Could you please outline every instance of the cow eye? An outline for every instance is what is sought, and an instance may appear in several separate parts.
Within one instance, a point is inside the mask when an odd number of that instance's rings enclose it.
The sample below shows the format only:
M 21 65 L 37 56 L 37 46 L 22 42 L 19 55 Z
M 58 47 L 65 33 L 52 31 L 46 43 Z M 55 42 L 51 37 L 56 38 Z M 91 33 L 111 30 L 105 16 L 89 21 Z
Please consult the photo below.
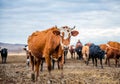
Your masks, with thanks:
M 69 30 L 66 31 L 69 32 Z

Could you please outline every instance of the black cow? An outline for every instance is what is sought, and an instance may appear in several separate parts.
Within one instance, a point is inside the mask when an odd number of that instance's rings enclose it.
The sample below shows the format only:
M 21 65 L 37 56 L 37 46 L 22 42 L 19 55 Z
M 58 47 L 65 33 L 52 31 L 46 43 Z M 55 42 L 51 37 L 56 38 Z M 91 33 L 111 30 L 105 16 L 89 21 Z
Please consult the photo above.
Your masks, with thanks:
M 75 49 L 75 50 L 78 56 L 78 59 L 81 60 L 82 58 L 82 46 L 80 46 Z
M 95 65 L 97 68 L 97 58 L 100 60 L 101 68 L 103 68 L 102 61 L 103 57 L 104 59 L 105 52 L 103 50 L 102 51 L 98 45 L 96 45 L 92 44 L 89 48 L 89 58 L 92 58 L 93 65 L 94 67 L 94 59 L 95 61 Z
M 2 63 L 6 63 L 6 59 L 7 59 L 8 52 L 6 48 L 2 48 L 4 49 L 1 49 L 1 51 Z
M 68 48 L 65 48 L 64 46 L 64 64 L 65 64 L 68 52 Z

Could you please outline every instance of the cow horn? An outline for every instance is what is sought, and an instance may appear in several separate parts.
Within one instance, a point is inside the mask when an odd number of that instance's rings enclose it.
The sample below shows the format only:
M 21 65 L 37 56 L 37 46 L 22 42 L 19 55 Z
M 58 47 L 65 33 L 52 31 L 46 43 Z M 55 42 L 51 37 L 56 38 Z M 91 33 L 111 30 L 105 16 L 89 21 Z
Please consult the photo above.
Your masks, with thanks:
M 54 26 L 57 28 L 57 25 Z
M 58 28 L 60 27 L 57 27 L 57 25 L 54 26 L 61 31 L 62 30 L 64 29 L 62 27 Z
M 61 30 L 60 31 L 64 30 L 63 27 L 61 27 L 57 29 Z
M 26 48 L 28 45 L 25 45 Z
M 75 25 L 72 29 L 71 27 L 71 30 L 75 29 Z

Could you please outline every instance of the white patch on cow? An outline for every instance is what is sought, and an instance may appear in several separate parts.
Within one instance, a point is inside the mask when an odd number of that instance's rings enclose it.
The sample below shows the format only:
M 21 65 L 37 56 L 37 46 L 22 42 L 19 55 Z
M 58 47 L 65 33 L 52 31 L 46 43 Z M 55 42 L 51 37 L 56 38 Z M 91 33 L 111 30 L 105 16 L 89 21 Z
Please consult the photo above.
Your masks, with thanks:
M 66 31 L 64 33 L 64 39 L 70 38 L 69 37 L 69 35 L 70 33 Z
M 107 56 L 107 55 L 105 54 L 104 56 L 106 60 Z
M 26 50 L 29 50 L 27 45 Z
M 53 58 L 51 54 L 51 59 L 55 60 L 55 61 L 59 60 L 57 58 Z
M 28 62 L 31 60 L 28 58 L 27 61 Z
M 72 29 L 68 27 L 64 28 L 66 27 L 62 27 L 58 30 L 60 30 L 60 34 L 63 38 L 65 41 L 67 38 L 71 39 L 69 38 L 71 35 L 71 31 Z M 62 42 L 62 37 L 60 40 L 60 43 L 62 47 L 63 50 L 64 47 L 68 47 L 70 45 L 64 45 Z M 64 32 L 64 37 L 63 35 Z
M 71 37 L 71 30 L 69 29 L 61 29 L 61 30 L 60 33 L 61 31 L 60 35 L 63 36 L 62 33 L 64 33 L 64 37 L 62 38 L 67 39 L 69 37 L 69 33 Z

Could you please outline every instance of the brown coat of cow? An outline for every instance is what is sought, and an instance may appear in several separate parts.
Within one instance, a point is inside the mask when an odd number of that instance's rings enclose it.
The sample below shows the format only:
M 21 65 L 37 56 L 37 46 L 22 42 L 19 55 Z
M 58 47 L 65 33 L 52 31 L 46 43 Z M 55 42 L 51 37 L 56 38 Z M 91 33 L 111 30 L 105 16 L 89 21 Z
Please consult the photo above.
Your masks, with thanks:
M 54 35 L 53 31 L 54 33 L 54 31 L 58 31 L 57 28 L 51 28 L 45 31 L 40 31 L 34 32 L 30 37 L 29 35 L 28 42 L 28 47 L 30 51 L 32 56 L 31 55 L 32 69 L 37 73 L 36 74 L 36 81 L 38 76 L 39 76 L 39 66 L 42 60 L 42 58 L 45 58 L 46 60 L 46 64 L 48 64 L 47 67 L 48 65 L 48 70 L 51 71 L 51 60 L 50 62 L 51 58 L 50 55 L 54 52 L 57 47 L 59 47 L 60 43 L 60 36 L 58 35 Z M 54 57 L 58 58 L 57 59 L 59 58 L 58 55 Z M 33 61 L 33 57 L 34 55 L 34 59 Z M 35 70 L 34 70 L 34 66 L 35 66 Z M 33 62 L 35 62 L 35 65 L 34 64 Z
M 87 65 L 88 65 L 89 55 L 89 46 L 86 45 L 82 47 L 82 55 L 84 60 Z
M 60 36 L 58 35 L 54 35 L 53 31 L 59 31 L 55 28 L 50 28 L 52 29 L 49 29 L 45 31 L 40 31 L 34 32 L 30 37 L 29 35 L 28 44 L 29 50 L 31 50 L 33 57 L 34 55 L 37 59 L 42 58 L 45 56 L 47 55 L 45 54 L 49 55 L 47 54 L 51 54 L 51 52 L 53 52 L 56 48 L 56 47 L 60 45 Z M 49 44 L 50 42 L 51 44 L 52 45 Z
M 116 68 L 119 62 L 120 54 L 120 50 L 116 48 L 111 47 L 107 47 L 106 52 L 106 58 L 105 62 L 107 65 L 107 61 L 109 66 L 110 66 L 110 59 L 113 58 L 115 59 L 115 64 Z
M 71 53 L 71 58 L 73 59 L 74 58 L 75 60 L 75 49 L 74 45 L 71 45 L 69 49 L 70 55 Z
M 102 50 L 106 51 L 107 47 L 111 47 L 107 44 L 101 44 L 99 45 Z
M 120 43 L 118 42 L 110 41 L 106 44 L 100 44 L 100 48 L 106 52 L 105 63 L 106 65 L 108 63 L 109 67 L 110 65 L 110 59 L 113 59 L 111 58 L 115 59 L 115 66 L 117 66 L 119 62 L 118 63 L 120 55 L 120 49 L 119 51 L 120 47 Z
M 70 38 L 71 36 L 75 36 L 80 32 L 76 31 L 72 31 L 72 29 L 71 29 L 66 26 L 65 27 L 61 27 L 63 28 L 62 33 L 57 27 L 53 27 L 48 29 L 44 31 L 40 31 L 34 32 L 30 37 L 29 35 L 28 42 L 28 46 L 29 50 L 31 53 L 31 59 L 33 62 L 33 58 L 35 63 L 33 63 L 31 63 L 33 68 L 34 72 L 36 72 L 36 81 L 37 79 L 37 78 L 39 74 L 39 66 L 41 62 L 42 58 L 46 58 L 45 59 L 48 69 L 50 76 L 51 74 L 51 58 L 56 59 L 60 59 L 60 66 L 61 64 L 60 68 L 63 69 L 64 58 L 63 53 L 63 47 L 67 47 L 70 43 Z M 63 34 L 63 30 L 64 31 L 66 31 L 68 35 L 68 38 L 65 37 L 65 38 L 64 40 L 64 35 L 66 36 L 65 32 Z M 34 70 L 34 65 L 35 64 L 35 68 Z
M 120 49 L 120 43 L 118 42 L 112 41 L 110 41 L 106 44 L 110 45 L 110 46 L 115 48 Z

